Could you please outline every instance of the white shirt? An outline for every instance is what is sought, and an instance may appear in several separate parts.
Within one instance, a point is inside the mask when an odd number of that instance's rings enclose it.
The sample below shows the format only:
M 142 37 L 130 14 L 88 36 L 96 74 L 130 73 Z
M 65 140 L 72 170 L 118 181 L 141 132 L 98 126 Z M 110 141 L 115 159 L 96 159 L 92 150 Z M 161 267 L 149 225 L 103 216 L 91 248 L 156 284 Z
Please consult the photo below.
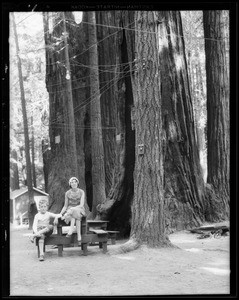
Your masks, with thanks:
M 59 214 L 55 214 L 47 211 L 47 212 L 43 214 L 39 212 L 35 215 L 33 225 L 33 230 L 35 234 L 38 230 L 36 229 L 40 226 L 42 226 L 47 227 L 48 226 L 50 222 L 50 218 L 54 218 L 58 216 L 59 216 Z

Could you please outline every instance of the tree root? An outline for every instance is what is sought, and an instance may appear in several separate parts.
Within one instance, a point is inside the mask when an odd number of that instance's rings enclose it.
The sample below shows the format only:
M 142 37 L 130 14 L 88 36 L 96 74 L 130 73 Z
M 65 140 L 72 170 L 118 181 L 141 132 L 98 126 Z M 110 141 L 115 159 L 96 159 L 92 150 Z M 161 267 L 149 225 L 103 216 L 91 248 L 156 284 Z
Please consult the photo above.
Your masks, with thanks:
M 113 245 L 109 248 L 107 253 L 111 255 L 112 254 L 121 254 L 136 250 L 137 249 L 140 247 L 140 243 L 138 242 L 134 239 L 129 239 L 128 241 L 123 244 L 119 245 Z
M 159 245 L 155 246 L 151 246 L 144 243 L 140 243 L 140 242 L 133 238 L 130 238 L 128 241 L 123 244 L 119 245 L 112 245 L 108 248 L 108 252 L 106 252 L 110 255 L 119 254 L 123 254 L 128 252 L 133 251 L 139 248 L 144 245 L 151 248 L 172 248 L 179 249 L 181 248 L 173 244 L 168 240 L 165 242 Z

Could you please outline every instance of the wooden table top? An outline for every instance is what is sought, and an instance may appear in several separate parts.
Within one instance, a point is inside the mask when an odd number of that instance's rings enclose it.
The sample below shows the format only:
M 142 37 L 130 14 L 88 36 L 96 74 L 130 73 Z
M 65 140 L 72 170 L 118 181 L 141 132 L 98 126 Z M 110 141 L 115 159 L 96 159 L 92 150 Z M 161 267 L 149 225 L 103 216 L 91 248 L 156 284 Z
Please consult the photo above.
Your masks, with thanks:
M 110 221 L 96 220 L 87 220 L 87 223 L 105 223 Z

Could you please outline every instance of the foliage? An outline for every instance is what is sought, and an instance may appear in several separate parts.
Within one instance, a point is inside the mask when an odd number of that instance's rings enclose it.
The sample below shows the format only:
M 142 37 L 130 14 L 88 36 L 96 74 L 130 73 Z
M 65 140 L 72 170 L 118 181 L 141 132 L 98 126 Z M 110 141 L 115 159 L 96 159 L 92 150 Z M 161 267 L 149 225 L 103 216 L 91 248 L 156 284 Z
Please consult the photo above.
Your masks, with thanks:
M 42 122 L 42 118 L 47 119 L 48 113 L 48 94 L 45 85 L 45 56 L 43 36 L 43 32 L 42 17 L 40 13 L 15 13 L 20 52 L 19 54 L 21 59 L 25 99 L 27 106 L 27 111 L 29 130 L 29 138 L 33 133 L 35 139 L 34 143 L 35 149 L 35 164 L 41 166 L 42 166 L 41 150 L 41 139 L 48 139 L 48 127 Z M 10 50 L 10 83 L 11 87 L 10 94 L 10 150 L 16 150 L 18 155 L 18 162 L 20 179 L 23 176 L 23 168 L 25 165 L 24 144 L 23 124 L 21 102 L 21 97 L 19 83 L 19 77 L 17 65 L 16 47 L 13 32 L 12 23 L 10 23 L 10 34 L 9 38 Z M 35 26 L 31 23 L 35 21 Z

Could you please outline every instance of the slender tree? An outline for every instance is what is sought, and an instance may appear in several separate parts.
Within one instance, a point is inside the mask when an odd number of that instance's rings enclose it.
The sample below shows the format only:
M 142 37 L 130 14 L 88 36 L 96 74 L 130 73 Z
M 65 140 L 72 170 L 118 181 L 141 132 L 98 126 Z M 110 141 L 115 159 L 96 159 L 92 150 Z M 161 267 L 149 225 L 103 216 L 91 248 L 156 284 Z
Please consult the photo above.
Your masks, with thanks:
M 35 148 L 34 131 L 33 122 L 33 118 L 31 115 L 31 125 L 32 129 L 31 136 L 31 146 L 32 162 L 32 168 L 33 182 L 33 186 L 36 187 L 37 187 L 36 178 L 35 161 Z
M 18 166 L 17 161 L 18 163 L 17 151 L 13 149 L 11 152 L 10 167 L 10 186 L 13 192 L 13 190 L 19 189 L 19 177 Z
M 208 176 L 207 181 L 215 191 L 215 205 L 217 208 L 218 213 L 221 218 L 227 218 L 229 214 L 229 204 L 230 190 L 229 186 L 230 182 L 229 173 L 230 148 L 229 139 L 229 82 L 227 66 L 226 49 L 226 41 L 225 28 L 223 22 L 223 11 L 215 10 L 213 11 L 209 10 L 207 11 L 203 11 L 203 17 L 205 40 L 206 68 L 207 80 L 207 133 L 208 167 Z
M 91 69 L 90 70 L 90 76 L 91 88 L 90 88 L 92 100 L 91 103 L 91 112 L 90 116 L 91 120 L 91 140 L 92 162 L 92 175 L 93 195 L 93 199 L 92 212 L 94 219 L 98 213 L 96 207 L 100 204 L 106 200 L 105 185 L 105 178 L 104 155 L 103 142 L 102 138 L 100 97 L 99 84 L 98 59 L 97 41 L 95 11 L 88 12 L 89 20 L 89 60 Z
M 22 72 L 21 60 L 19 54 L 19 46 L 16 26 L 14 12 L 12 15 L 14 33 L 15 37 L 16 49 L 18 61 L 18 65 L 19 81 L 21 96 L 22 112 L 23 116 L 24 130 L 25 152 L 26 158 L 27 180 L 28 192 L 29 196 L 28 211 L 29 225 L 29 229 L 32 229 L 34 215 L 31 213 L 33 212 L 32 207 L 34 204 L 34 194 L 32 182 L 31 160 L 30 159 L 30 148 L 29 135 L 27 117 L 26 105 L 25 98 L 23 81 Z

